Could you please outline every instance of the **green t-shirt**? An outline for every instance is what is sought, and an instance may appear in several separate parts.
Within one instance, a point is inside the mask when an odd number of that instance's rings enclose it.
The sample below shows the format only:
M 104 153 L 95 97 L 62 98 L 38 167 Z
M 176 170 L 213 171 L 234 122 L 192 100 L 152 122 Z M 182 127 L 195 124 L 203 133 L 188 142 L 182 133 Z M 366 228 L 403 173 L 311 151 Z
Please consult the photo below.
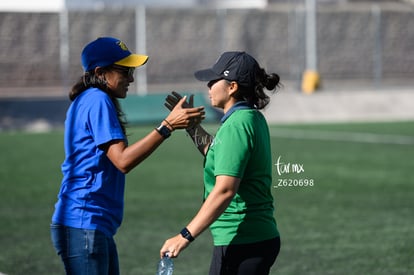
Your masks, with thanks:
M 265 118 L 259 111 L 252 109 L 236 110 L 220 127 L 206 155 L 204 171 L 205 198 L 209 195 L 215 184 L 216 176 L 224 175 L 242 178 L 238 191 L 225 211 L 210 227 L 215 245 L 244 244 L 266 240 L 279 236 L 275 219 L 273 215 L 274 211 L 274 201 L 271 193 L 272 177 L 272 164 L 269 131 Z

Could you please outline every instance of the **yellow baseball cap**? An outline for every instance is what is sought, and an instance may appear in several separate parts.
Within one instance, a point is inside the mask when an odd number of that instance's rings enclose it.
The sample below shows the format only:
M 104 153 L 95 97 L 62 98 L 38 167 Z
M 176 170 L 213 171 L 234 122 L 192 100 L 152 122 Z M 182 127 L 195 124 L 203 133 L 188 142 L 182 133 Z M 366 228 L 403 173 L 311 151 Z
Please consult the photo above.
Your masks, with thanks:
M 149 57 L 145 55 L 141 55 L 132 53 L 128 50 L 127 46 L 121 40 L 111 37 L 101 37 L 86 45 L 83 50 L 81 55 L 81 59 L 82 65 L 85 71 L 89 71 L 93 70 L 97 67 L 103 67 L 115 64 L 122 66 L 129 67 L 138 67 L 143 65 L 147 62 Z

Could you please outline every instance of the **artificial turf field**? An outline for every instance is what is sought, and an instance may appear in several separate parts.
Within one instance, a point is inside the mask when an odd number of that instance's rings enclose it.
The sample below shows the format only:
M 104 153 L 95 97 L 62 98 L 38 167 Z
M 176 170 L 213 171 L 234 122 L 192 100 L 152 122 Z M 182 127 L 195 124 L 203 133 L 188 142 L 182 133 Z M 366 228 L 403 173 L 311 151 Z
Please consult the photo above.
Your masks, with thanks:
M 274 185 L 272 189 L 276 204 L 276 216 L 282 239 L 281 252 L 271 274 L 319 274 L 414 274 L 414 122 L 382 123 L 315 124 L 297 125 L 271 125 L 273 164 L 279 159 L 279 168 L 274 164 Z M 8 274 L 63 274 L 63 267 L 50 242 L 49 225 L 61 178 L 60 165 L 63 159 L 63 131 L 56 131 L 49 133 L 36 134 L 17 132 L 0 133 L 0 272 Z M 189 221 L 197 211 L 202 201 L 202 158 L 184 132 L 176 132 L 151 156 L 127 176 L 124 221 L 116 236 L 122 274 L 155 274 L 159 250 L 165 239 L 177 234 Z M 212 240 L 207 230 L 175 260 L 175 275 L 207 274 L 212 250 Z M 142 127 L 129 128 L 129 141 L 133 142 L 149 132 L 153 127 Z M 213 132 L 217 129 L 217 125 L 207 125 Z

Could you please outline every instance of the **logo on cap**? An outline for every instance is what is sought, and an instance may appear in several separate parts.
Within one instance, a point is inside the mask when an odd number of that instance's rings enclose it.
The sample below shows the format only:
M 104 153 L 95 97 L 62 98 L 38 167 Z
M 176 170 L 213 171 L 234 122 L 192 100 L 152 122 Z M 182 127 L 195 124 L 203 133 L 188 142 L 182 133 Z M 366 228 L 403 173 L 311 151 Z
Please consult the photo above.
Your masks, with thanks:
M 128 49 L 126 45 L 122 41 L 118 41 L 117 44 L 122 50 L 127 51 L 128 51 Z
M 223 72 L 224 76 L 226 76 L 226 78 L 229 74 L 230 73 L 229 70 L 227 70 Z

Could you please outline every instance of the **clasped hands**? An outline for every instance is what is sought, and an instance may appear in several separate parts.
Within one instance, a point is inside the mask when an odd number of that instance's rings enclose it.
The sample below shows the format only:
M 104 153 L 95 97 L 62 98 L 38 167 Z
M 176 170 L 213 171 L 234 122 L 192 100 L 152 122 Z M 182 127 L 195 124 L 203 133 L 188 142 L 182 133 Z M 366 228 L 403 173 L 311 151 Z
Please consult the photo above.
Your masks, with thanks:
M 194 96 L 191 95 L 187 103 L 187 96 L 182 96 L 178 93 L 174 91 L 166 97 L 165 106 L 171 111 L 165 120 L 175 129 L 184 129 L 191 128 L 201 123 L 205 116 L 204 106 L 194 107 L 193 100 Z

